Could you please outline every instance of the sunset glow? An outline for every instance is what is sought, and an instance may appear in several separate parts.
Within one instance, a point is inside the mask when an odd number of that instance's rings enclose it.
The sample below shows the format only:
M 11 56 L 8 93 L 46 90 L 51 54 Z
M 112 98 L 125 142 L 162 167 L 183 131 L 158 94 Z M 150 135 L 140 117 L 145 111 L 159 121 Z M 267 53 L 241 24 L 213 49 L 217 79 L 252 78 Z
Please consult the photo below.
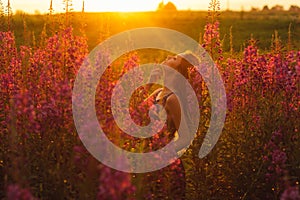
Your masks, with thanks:
M 107 2 L 99 1 L 88 1 L 85 3 L 86 7 L 87 10 L 96 11 L 109 11 L 107 12 L 115 11 L 119 12 L 144 11 L 148 11 L 155 10 L 156 8 L 156 2 L 158 5 L 159 0 L 151 1 L 131 0 L 116 0 L 112 1 L 105 1 Z
M 85 12 L 118 12 L 155 11 L 158 5 L 162 0 L 99 0 L 85 0 Z M 296 5 L 300 6 L 299 0 L 275 0 L 270 3 L 270 1 L 264 0 L 254 0 L 250 1 L 238 0 L 220 0 L 221 10 L 225 10 L 228 8 L 232 10 L 242 10 L 240 9 L 249 10 L 253 7 L 260 8 L 267 4 L 270 7 L 274 6 L 278 4 L 284 6 L 284 9 L 288 9 L 290 5 Z M 33 13 L 38 10 L 42 13 L 48 12 L 50 0 L 33 0 L 29 1 L 19 0 L 11 0 L 11 6 L 14 11 L 18 10 L 22 10 L 29 13 Z M 195 0 L 170 0 L 174 3 L 178 10 L 207 10 L 210 0 L 201 0 L 203 1 Z M 53 7 L 56 12 L 63 12 L 63 6 L 62 0 L 53 0 Z M 75 0 L 72 2 L 74 11 L 81 11 L 82 7 L 82 0 Z M 5 6 L 7 1 L 2 1 Z M 163 1 L 166 4 L 168 0 Z

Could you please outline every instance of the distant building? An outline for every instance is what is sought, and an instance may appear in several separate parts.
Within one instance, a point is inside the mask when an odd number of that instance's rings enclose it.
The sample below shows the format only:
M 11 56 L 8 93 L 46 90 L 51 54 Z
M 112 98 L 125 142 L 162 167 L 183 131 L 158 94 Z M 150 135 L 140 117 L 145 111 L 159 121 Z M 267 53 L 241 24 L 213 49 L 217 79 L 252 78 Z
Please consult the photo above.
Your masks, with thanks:
M 175 3 L 169 2 L 166 4 L 165 5 L 163 1 L 161 1 L 158 6 L 157 9 L 157 11 L 177 11 L 177 9 L 175 5 L 173 4 Z

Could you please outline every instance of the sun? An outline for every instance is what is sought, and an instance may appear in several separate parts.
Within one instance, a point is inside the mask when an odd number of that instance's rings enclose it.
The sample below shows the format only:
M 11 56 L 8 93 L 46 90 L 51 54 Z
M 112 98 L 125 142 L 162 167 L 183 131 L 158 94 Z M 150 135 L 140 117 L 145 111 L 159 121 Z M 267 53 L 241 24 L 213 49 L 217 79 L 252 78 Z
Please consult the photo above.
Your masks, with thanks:
M 103 12 L 130 12 L 149 11 L 153 11 L 155 10 L 157 5 L 158 5 L 159 0 L 155 1 L 129 0 L 96 0 L 98 1 L 92 0 L 86 0 L 85 4 L 87 9 L 88 10 L 96 12 L 102 11 Z

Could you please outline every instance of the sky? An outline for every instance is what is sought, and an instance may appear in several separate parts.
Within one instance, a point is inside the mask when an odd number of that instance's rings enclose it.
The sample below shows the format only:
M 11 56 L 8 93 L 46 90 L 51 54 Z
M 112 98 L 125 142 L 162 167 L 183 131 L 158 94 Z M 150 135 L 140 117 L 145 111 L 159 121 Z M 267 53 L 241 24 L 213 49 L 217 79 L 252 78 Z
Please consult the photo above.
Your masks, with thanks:
M 116 11 L 154 11 L 157 7 L 161 0 L 85 0 L 85 11 L 88 12 Z M 227 9 L 228 5 L 231 10 L 241 10 L 242 7 L 246 11 L 251 9 L 251 7 L 261 8 L 265 5 L 271 7 L 277 4 L 283 5 L 286 10 L 292 5 L 300 6 L 300 0 L 221 0 L 220 2 L 222 11 L 223 10 Z M 45 13 L 49 10 L 50 0 L 10 0 L 13 11 L 20 10 L 29 13 L 33 13 L 38 10 L 41 13 Z M 210 0 L 171 0 L 176 6 L 178 10 L 207 10 Z M 63 12 L 63 0 L 53 0 L 53 7 L 55 12 Z M 73 0 L 73 7 L 74 11 L 81 11 L 82 5 L 82 0 Z M 7 4 L 7 0 L 2 0 L 2 2 L 5 6 Z M 164 0 L 164 3 L 166 3 L 170 0 Z

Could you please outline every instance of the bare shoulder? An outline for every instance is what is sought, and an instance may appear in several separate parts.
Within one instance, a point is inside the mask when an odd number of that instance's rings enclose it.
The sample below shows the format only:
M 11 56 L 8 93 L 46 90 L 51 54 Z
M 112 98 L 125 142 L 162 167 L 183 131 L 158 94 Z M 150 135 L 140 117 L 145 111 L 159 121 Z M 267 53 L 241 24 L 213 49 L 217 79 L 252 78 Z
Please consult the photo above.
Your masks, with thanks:
M 173 122 L 177 130 L 179 129 L 180 122 L 181 118 L 181 109 L 179 101 L 174 93 L 167 98 L 165 105 L 165 108 L 168 115 Z

